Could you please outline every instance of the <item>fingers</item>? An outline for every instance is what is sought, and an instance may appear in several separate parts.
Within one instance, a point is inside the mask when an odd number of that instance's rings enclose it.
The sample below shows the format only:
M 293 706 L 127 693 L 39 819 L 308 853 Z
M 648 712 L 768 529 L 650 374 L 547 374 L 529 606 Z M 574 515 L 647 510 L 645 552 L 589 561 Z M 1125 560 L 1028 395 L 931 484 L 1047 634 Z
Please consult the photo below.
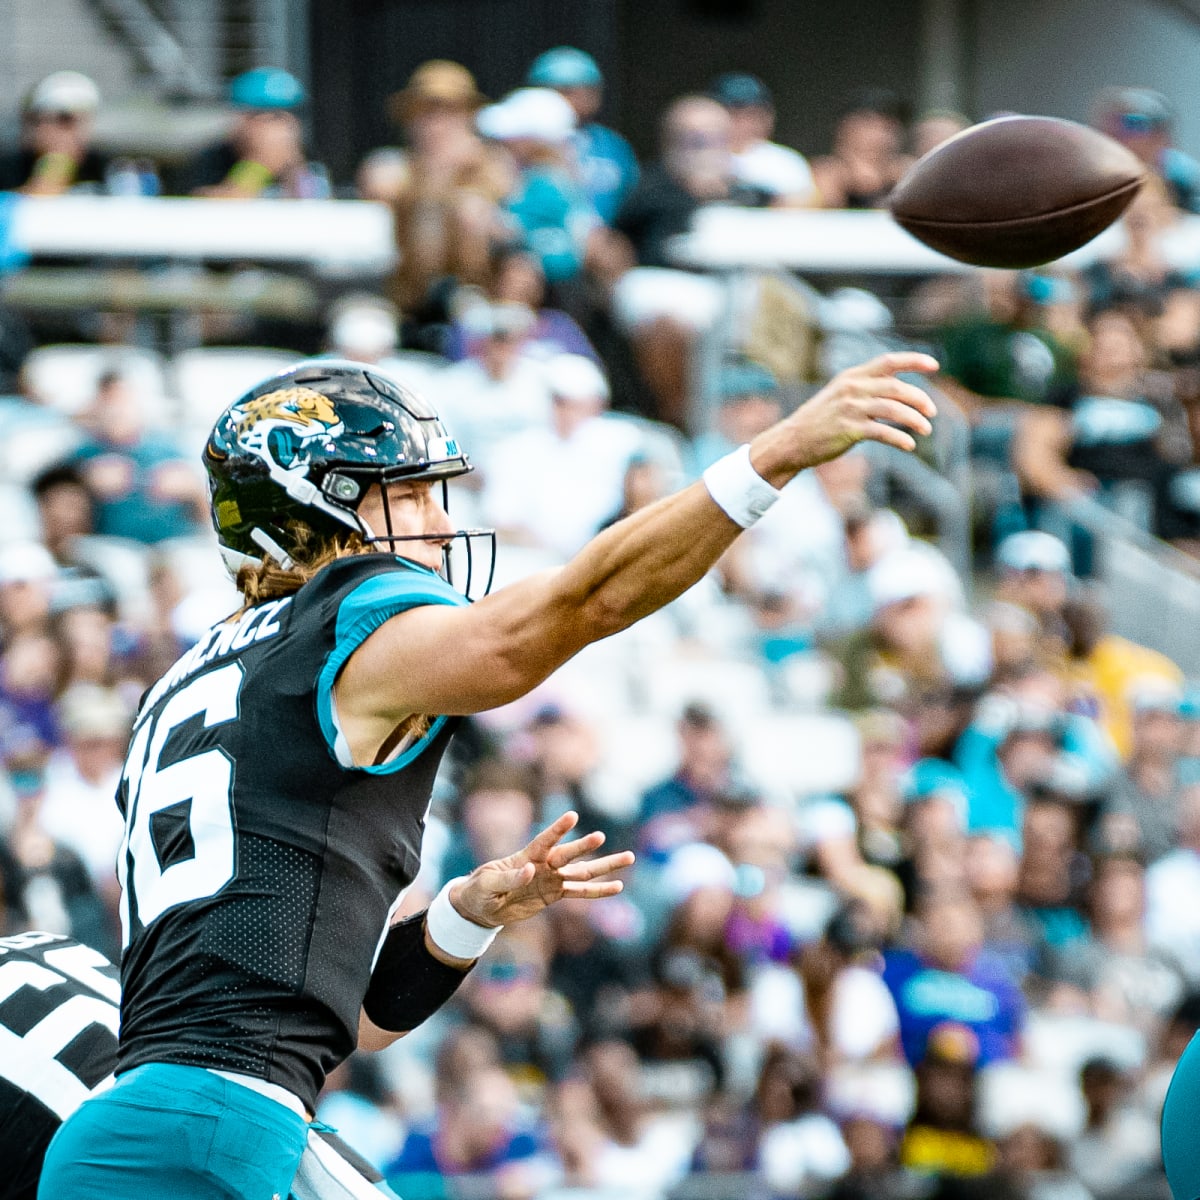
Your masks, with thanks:
M 855 381 L 854 386 L 867 398 L 884 398 L 896 401 L 932 420 L 937 414 L 937 408 L 932 398 L 921 388 L 904 380 L 886 376 L 863 378 Z
M 633 865 L 636 857 L 629 850 L 589 861 L 576 863 L 563 867 L 558 873 L 563 880 L 579 881 L 592 880 Z
M 555 846 L 547 856 L 547 862 L 553 867 L 558 868 L 598 849 L 605 842 L 605 835 L 601 832 L 596 831 L 575 840 L 575 841 Z
M 623 884 L 620 880 L 597 883 L 593 882 L 587 882 L 567 881 L 563 883 L 562 890 L 565 897 L 580 899 L 600 899 L 609 897 L 619 894 L 623 889 Z
M 867 440 L 894 447 L 910 453 L 916 449 L 916 441 L 911 435 L 889 425 L 885 425 L 875 421 L 868 421 L 863 424 L 860 431 L 860 440 Z
M 910 372 L 925 374 L 934 374 L 940 369 L 938 361 L 931 356 L 920 352 L 904 351 L 895 351 L 886 353 L 842 372 L 842 376 L 854 378 L 891 375 Z
M 927 436 L 932 433 L 932 425 L 926 417 L 907 404 L 900 401 L 874 396 L 867 404 L 867 414 L 872 421 L 886 421 L 903 427 L 917 434 Z
M 577 825 L 580 816 L 575 811 L 568 811 L 561 816 L 529 842 L 516 857 L 531 861 L 539 861 L 546 858 L 558 842 Z

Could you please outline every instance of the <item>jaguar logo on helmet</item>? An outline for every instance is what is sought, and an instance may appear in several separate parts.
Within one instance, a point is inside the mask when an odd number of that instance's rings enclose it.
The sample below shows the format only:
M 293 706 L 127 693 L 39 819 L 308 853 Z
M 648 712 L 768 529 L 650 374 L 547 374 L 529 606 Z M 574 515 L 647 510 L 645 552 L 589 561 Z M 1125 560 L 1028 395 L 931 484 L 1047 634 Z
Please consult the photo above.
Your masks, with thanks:
M 301 448 L 313 441 L 336 437 L 345 430 L 332 400 L 316 390 L 302 386 L 293 386 L 252 398 L 231 408 L 230 416 L 237 441 L 242 448 L 265 459 L 270 464 L 288 468 L 294 463 Z

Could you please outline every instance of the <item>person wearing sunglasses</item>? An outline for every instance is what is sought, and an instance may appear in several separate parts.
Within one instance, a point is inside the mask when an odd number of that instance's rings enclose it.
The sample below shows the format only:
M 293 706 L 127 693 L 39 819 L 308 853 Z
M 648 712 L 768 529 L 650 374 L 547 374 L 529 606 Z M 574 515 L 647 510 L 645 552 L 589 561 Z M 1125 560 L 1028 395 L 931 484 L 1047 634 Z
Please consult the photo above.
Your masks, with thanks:
M 1164 181 L 1176 207 L 1192 213 L 1200 213 L 1200 162 L 1173 145 L 1175 113 L 1170 101 L 1159 92 L 1140 87 L 1116 87 L 1101 92 L 1095 102 L 1093 124 L 1125 146 Z
M 99 105 L 100 95 L 96 84 L 87 76 L 75 71 L 58 71 L 44 78 L 27 92 L 22 106 L 20 144 L 7 153 L 0 154 L 0 190 L 21 192 L 32 195 L 57 195 L 75 189 L 106 190 L 107 163 L 92 145 L 94 115 Z

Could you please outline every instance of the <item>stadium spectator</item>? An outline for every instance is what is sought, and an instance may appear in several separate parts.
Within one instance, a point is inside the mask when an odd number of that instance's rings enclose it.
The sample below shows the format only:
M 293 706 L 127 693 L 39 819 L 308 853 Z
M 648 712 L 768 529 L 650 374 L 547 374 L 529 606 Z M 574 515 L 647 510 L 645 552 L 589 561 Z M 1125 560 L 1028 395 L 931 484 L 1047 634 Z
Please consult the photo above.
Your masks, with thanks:
M 1038 530 L 1025 530 L 1005 537 L 994 550 L 997 571 L 996 598 L 1027 610 L 1039 624 L 1035 658 L 1041 663 L 1060 662 L 1071 637 L 1065 616 L 1066 607 L 1075 583 L 1069 551 L 1060 538 Z
M 587 256 L 589 242 L 599 222 L 598 214 L 570 171 L 569 146 L 577 121 L 574 109 L 559 93 L 549 88 L 532 87 L 515 90 L 498 103 L 481 109 L 476 118 L 477 129 L 486 137 L 504 146 L 517 170 L 514 185 L 502 203 L 516 233 L 535 255 L 552 290 L 577 279 Z
M 892 993 L 899 1016 L 901 1041 L 906 1059 L 914 1066 L 925 1060 L 930 1042 L 935 1042 L 945 1024 L 960 1025 L 970 1032 L 978 1047 L 978 1065 L 1018 1058 L 1027 1002 L 1002 963 L 983 950 L 983 922 L 974 901 L 965 892 L 945 891 L 924 897 L 918 906 L 914 948 L 894 948 L 885 953 L 884 981 Z
M 89 77 L 75 71 L 58 71 L 44 78 L 27 93 L 22 104 L 20 147 L 0 156 L 0 191 L 20 191 L 32 195 L 56 195 L 75 190 L 104 191 L 109 177 L 109 163 L 92 145 L 94 118 L 100 102 L 99 89 Z
M 550 938 L 543 926 L 533 932 L 523 932 L 518 936 L 507 935 L 466 980 L 462 989 L 462 1009 L 467 1021 L 491 1033 L 496 1039 L 502 1063 L 511 1077 L 530 1093 L 537 1093 L 545 1084 L 559 1082 L 570 1073 L 580 1031 L 567 1002 L 549 987 Z
M 48 835 L 74 851 L 86 865 L 97 890 L 111 902 L 115 901 L 117 851 L 124 833 L 124 821 L 114 801 L 133 717 L 128 707 L 116 691 L 91 683 L 77 683 L 65 692 L 58 703 L 60 725 L 65 744 L 50 756 L 44 770 L 44 792 L 38 818 Z
M 519 1107 L 517 1091 L 511 1079 L 498 1067 L 484 1067 L 468 1076 L 452 1093 L 448 1091 L 439 1107 L 437 1124 L 411 1130 L 398 1156 L 387 1166 L 387 1178 L 399 1191 L 427 1188 L 444 1180 L 462 1176 L 488 1176 L 490 1185 L 514 1200 L 535 1195 L 539 1184 L 548 1181 L 548 1164 L 539 1163 L 541 1133 L 524 1119 Z
M 972 121 L 961 113 L 946 109 L 934 109 L 920 115 L 912 125 L 912 150 L 914 159 L 920 159 L 946 141 L 971 126 Z
M 0 547 L 0 646 L 8 649 L 18 636 L 42 633 L 48 628 L 54 584 L 59 574 L 54 558 L 44 546 L 35 542 L 15 542 Z
M 1057 968 L 1088 995 L 1092 1012 L 1100 1019 L 1134 1028 L 1151 1041 L 1159 1036 L 1164 1022 L 1173 1014 L 1186 989 L 1181 969 L 1168 951 L 1149 945 L 1146 932 L 1145 871 L 1140 860 L 1132 854 L 1106 854 L 1095 859 L 1088 897 L 1089 934 L 1057 951 Z
M 1073 379 L 1076 353 L 1073 337 L 1048 329 L 1048 312 L 1057 306 L 1074 306 L 1078 301 L 1073 284 L 1057 276 L 983 270 L 968 280 L 963 304 L 950 317 L 939 332 L 941 373 L 937 383 L 975 424 L 999 426 L 992 431 L 999 437 L 1006 409 L 1018 414 L 1026 411 L 1012 404 L 1035 405 L 1045 403 L 1053 387 Z M 976 452 L 989 448 L 976 444 Z
M 933 547 L 911 545 L 888 554 L 872 567 L 867 582 L 872 604 L 871 624 L 840 647 L 839 657 L 844 673 L 838 699 L 842 706 L 855 709 L 880 704 L 913 706 L 922 692 L 940 688 L 983 686 L 991 672 L 991 649 L 986 629 L 959 608 L 961 602 L 953 569 Z
M 525 352 L 526 339 L 534 327 L 535 316 L 524 304 L 502 303 L 475 307 L 470 318 L 480 341 L 474 355 L 448 368 L 438 376 L 437 389 L 447 425 L 463 443 L 479 447 L 472 459 L 486 475 L 498 445 L 507 437 L 533 429 L 545 429 L 551 424 L 552 404 L 542 364 Z
M 631 146 L 621 134 L 595 120 L 603 100 L 603 76 L 595 60 L 585 52 L 572 47 L 560 46 L 540 54 L 530 66 L 525 82 L 527 86 L 554 89 L 568 101 L 576 115 L 577 126 L 572 139 L 575 163 L 585 192 L 602 220 L 611 224 L 625 198 L 637 183 L 639 175 L 638 163 Z
M 1086 936 L 1087 928 L 1082 915 L 1088 871 L 1087 861 L 1080 849 L 1080 814 L 1078 805 L 1054 796 L 1044 795 L 1028 804 L 1024 812 L 1021 831 L 1023 849 L 1017 899 L 1024 918 L 1031 924 L 1042 947 L 1055 950 Z
M 1094 717 L 1113 745 L 1120 759 L 1127 760 L 1132 746 L 1133 726 L 1132 702 L 1137 691 L 1168 690 L 1183 687 L 1183 673 L 1168 657 L 1115 634 L 1108 629 L 1108 613 L 1096 588 L 1080 591 L 1064 604 L 1062 611 L 1069 633 L 1067 676 L 1072 693 L 1070 705 L 1073 711 Z
M 553 407 L 550 426 L 531 428 L 496 446 L 496 465 L 487 479 L 482 505 L 489 525 L 494 525 L 503 539 L 538 546 L 564 561 L 584 545 L 619 504 L 625 468 L 638 447 L 640 434 L 632 425 L 604 418 L 608 400 L 608 382 L 592 360 L 578 355 L 561 355 L 545 363 L 545 376 Z M 527 467 L 530 462 L 544 463 L 544 469 L 532 474 Z
M 871 90 L 857 97 L 844 109 L 836 124 L 831 154 L 814 160 L 812 170 L 820 202 L 825 208 L 880 208 L 912 160 L 903 151 L 905 116 L 904 106 L 897 96 L 885 90 Z
M 619 944 L 587 907 L 568 900 L 555 907 L 552 921 L 554 950 L 549 969 L 549 982 L 552 989 L 566 1001 L 585 1041 L 601 1038 L 624 1036 L 628 1032 L 635 995 L 646 985 L 643 968 L 632 953 L 623 951 Z
M 690 422 L 688 369 L 694 336 L 712 326 L 721 308 L 721 290 L 713 279 L 675 269 L 668 253 L 670 238 L 688 231 L 701 208 L 717 203 L 762 207 L 768 198 L 763 191 L 742 185 L 734 175 L 731 150 L 732 122 L 727 110 L 711 98 L 687 95 L 671 103 L 661 119 L 661 160 L 646 170 L 617 215 L 615 226 L 632 247 L 634 270 L 613 244 L 608 251 L 615 260 L 602 269 L 614 281 L 613 304 L 618 321 L 630 332 L 639 367 L 658 405 L 656 416 L 685 428 Z
M 1200 212 L 1200 163 L 1172 144 L 1175 115 L 1172 105 L 1164 95 L 1151 89 L 1132 87 L 1117 87 L 1103 90 L 1093 101 L 1093 120 L 1096 126 L 1130 150 L 1165 183 L 1175 206 L 1188 212 Z
M 1087 1108 L 1085 1130 L 1074 1141 L 1068 1151 L 1071 1170 L 1098 1200 L 1113 1200 L 1128 1195 L 1131 1185 L 1154 1172 L 1159 1160 L 1159 1134 L 1157 1123 L 1133 1103 L 1133 1082 L 1129 1073 L 1113 1060 L 1100 1057 L 1087 1060 L 1080 1070 L 1079 1083 Z
M 910 906 L 916 907 L 924 896 L 968 889 L 966 836 L 970 803 L 965 779 L 952 766 L 939 760 L 923 759 L 914 764 L 905 781 L 903 818 L 901 836 L 906 855 L 903 862 L 897 864 L 897 873 L 905 885 Z
M 692 471 L 697 475 L 719 458 L 751 439 L 781 416 L 778 383 L 770 371 L 757 363 L 747 360 L 729 362 L 723 365 L 716 380 L 715 397 L 719 405 L 713 427 L 696 435 L 691 442 L 693 452 Z
M 1190 783 L 1180 795 L 1177 846 L 1149 868 L 1146 877 L 1146 930 L 1150 943 L 1175 956 L 1182 966 L 1193 989 L 1200 985 L 1200 913 L 1194 899 L 1200 892 L 1200 785 Z
M 1105 504 L 1158 535 L 1171 535 L 1170 484 L 1173 475 L 1191 459 L 1192 449 L 1186 418 L 1167 373 L 1149 370 L 1151 350 L 1138 326 L 1126 311 L 1106 308 L 1093 314 L 1087 322 L 1089 340 L 1079 362 L 1077 380 L 1050 391 L 1046 404 L 1026 412 L 1019 427 L 1013 453 L 1014 466 L 1027 491 L 1038 497 L 1059 501 L 1093 493 Z
M 679 767 L 669 778 L 649 789 L 642 797 L 639 813 L 641 822 L 651 822 L 658 817 L 696 809 L 709 803 L 721 793 L 734 790 L 736 777 L 733 754 L 728 732 L 715 712 L 704 704 L 693 702 L 685 707 L 676 726 L 680 744 Z
M 486 290 L 479 294 L 492 303 L 521 305 L 535 313 L 535 322 L 526 340 L 526 351 L 531 357 L 552 358 L 560 354 L 581 355 L 596 360 L 597 355 L 586 335 L 572 317 L 560 309 L 546 307 L 546 278 L 539 259 L 520 243 L 507 242 L 498 246 L 491 256 Z M 458 305 L 458 313 L 451 328 L 446 349 L 446 356 L 456 362 L 475 352 L 481 335 L 472 318 L 478 304 L 470 298 L 463 298 Z
M 932 1031 L 916 1069 L 916 1103 L 900 1148 L 900 1164 L 919 1174 L 954 1177 L 980 1177 L 990 1170 L 995 1162 L 995 1147 L 981 1134 L 978 1119 L 978 1068 L 982 1051 L 976 1034 L 964 1025 L 949 1021 Z
M 81 474 L 70 466 L 52 466 L 39 474 L 30 485 L 38 510 L 41 540 L 60 566 L 72 565 L 79 539 L 95 533 L 94 502 Z
M 481 285 L 486 282 L 491 242 L 505 233 L 498 204 L 512 187 L 512 170 L 502 150 L 484 143 L 475 130 L 475 114 L 486 101 L 466 67 L 444 60 L 430 60 L 415 68 L 405 88 L 391 96 L 388 109 L 393 121 L 403 129 L 407 145 L 400 162 L 392 162 L 389 185 L 373 194 L 394 204 L 399 262 L 388 289 L 400 310 L 421 320 L 448 320 L 447 295 L 456 283 Z
M 967 842 L 964 870 L 968 887 L 978 907 L 984 923 L 984 948 L 1005 962 L 1012 977 L 1023 984 L 1035 964 L 1040 950 L 1039 940 L 1020 915 L 1016 901 L 1020 875 L 1021 853 L 1017 838 L 1007 831 L 982 831 L 971 836 Z
M 1182 698 L 1177 687 L 1169 681 L 1150 678 L 1132 686 L 1128 697 L 1132 718 L 1130 754 L 1122 770 L 1116 776 L 1102 806 L 1100 834 L 1103 845 L 1140 855 L 1148 864 L 1159 860 L 1175 846 L 1178 831 L 1180 782 L 1179 761 L 1184 730 L 1180 712 Z
M 88 436 L 68 462 L 85 479 L 94 499 L 96 533 L 150 544 L 196 532 L 207 505 L 199 475 L 171 438 L 148 428 L 140 400 L 123 374 L 108 371 L 98 380 L 95 397 L 83 418 Z
M 537 813 L 537 794 L 531 773 L 518 764 L 492 759 L 481 763 L 464 789 L 456 834 L 441 865 L 441 882 L 469 873 L 477 866 L 493 858 L 503 858 L 513 853 L 528 841 Z
M 307 160 L 299 114 L 307 100 L 307 92 L 298 79 L 280 68 L 260 67 L 237 76 L 229 85 L 228 100 L 236 115 L 228 138 L 201 151 L 183 167 L 178 190 L 183 194 L 237 198 L 262 197 L 308 199 L 329 198 L 332 189 L 324 166 Z
M 1188 286 L 1188 275 L 1170 263 L 1164 253 L 1163 236 L 1174 224 L 1179 214 L 1173 206 L 1165 184 L 1152 175 L 1138 191 L 1122 217 L 1121 226 L 1125 234 L 1124 245 L 1115 253 L 1088 265 L 1081 274 L 1091 309 L 1119 307 L 1136 312 L 1146 318 L 1159 317 L 1170 293 Z
M 796 151 L 770 140 L 775 121 L 775 105 L 770 91 L 761 80 L 750 74 L 733 72 L 720 75 L 710 86 L 709 95 L 728 110 L 731 118 L 731 146 L 734 174 L 742 184 L 765 192 L 772 207 L 813 207 L 819 199 L 812 172 L 803 156 Z

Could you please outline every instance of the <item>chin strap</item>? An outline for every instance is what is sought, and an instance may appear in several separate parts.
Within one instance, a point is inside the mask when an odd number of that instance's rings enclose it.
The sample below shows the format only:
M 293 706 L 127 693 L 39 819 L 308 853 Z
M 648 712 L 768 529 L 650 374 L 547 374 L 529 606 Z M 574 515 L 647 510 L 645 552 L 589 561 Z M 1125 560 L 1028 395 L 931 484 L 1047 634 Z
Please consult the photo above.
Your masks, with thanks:
M 295 564 L 290 555 L 268 534 L 260 528 L 256 527 L 249 532 L 250 539 L 263 549 L 266 554 L 275 559 L 284 570 L 290 570 Z

